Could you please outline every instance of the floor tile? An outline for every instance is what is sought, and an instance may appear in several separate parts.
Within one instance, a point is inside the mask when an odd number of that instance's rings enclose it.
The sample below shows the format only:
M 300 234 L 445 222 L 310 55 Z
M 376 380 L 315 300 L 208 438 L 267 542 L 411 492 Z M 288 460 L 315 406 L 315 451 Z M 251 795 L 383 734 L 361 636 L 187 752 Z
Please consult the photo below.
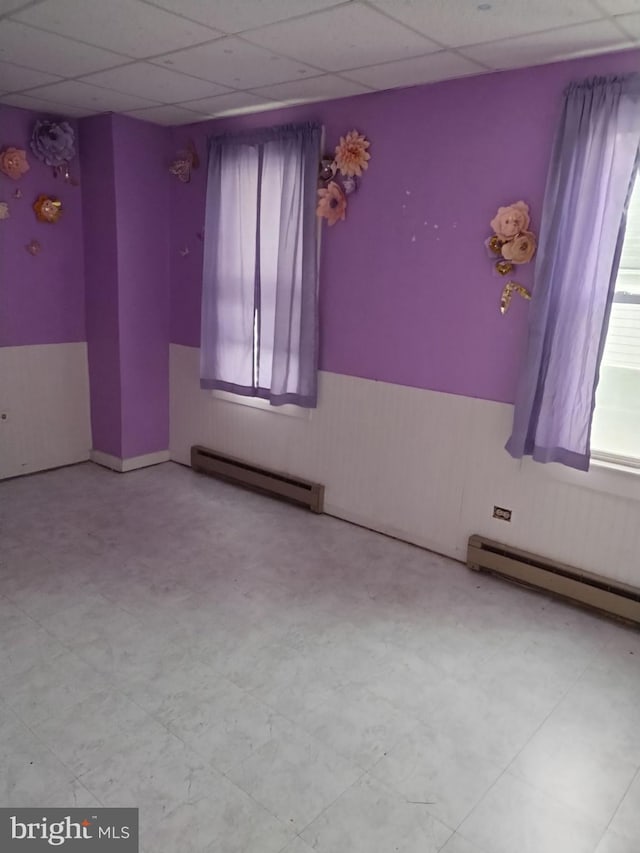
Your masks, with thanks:
M 78 779 L 72 779 L 71 781 L 59 783 L 52 789 L 48 791 L 40 797 L 37 805 L 52 808 L 86 808 L 101 807 L 102 803 L 92 794 L 86 789 Z
M 295 717 L 298 723 L 321 741 L 363 769 L 368 769 L 394 747 L 403 735 L 407 735 L 419 725 L 416 719 L 401 711 L 390 703 L 358 685 L 350 684 L 343 688 L 327 692 L 312 709 Z
M 613 832 L 627 839 L 634 841 L 640 850 L 640 770 L 636 775 L 632 783 L 627 790 L 623 799 L 611 822 L 610 827 Z
M 208 760 L 221 772 L 227 772 L 258 749 L 273 739 L 279 731 L 285 731 L 290 727 L 290 722 L 252 696 L 236 688 L 237 692 L 230 693 L 209 705 L 199 705 L 168 722 L 168 729 L 192 746 L 197 753 Z
M 36 739 L 31 731 L 26 727 L 11 713 L 0 709 L 0 766 L 3 770 L 0 774 L 0 803 L 3 807 L 14 806 L 40 806 L 56 790 L 65 790 L 73 780 L 74 774 L 41 742 Z
M 228 777 L 282 821 L 292 826 L 297 832 L 311 821 L 354 782 L 363 772 L 295 725 L 290 725 L 286 730 L 280 731 L 270 740 L 228 771 Z
M 146 742 L 152 745 L 166 735 L 166 730 L 143 710 L 115 689 L 102 689 L 94 692 L 80 702 L 65 708 L 51 708 L 47 719 L 33 725 L 34 732 L 76 775 L 80 775 L 100 764 L 116 752 L 125 752 L 130 748 L 138 747 Z
M 535 701 L 527 702 L 527 695 L 519 691 L 510 696 L 496 696 L 482 685 L 448 677 L 435 685 L 425 694 L 422 706 L 415 711 L 428 726 L 440 732 L 450 740 L 458 744 L 460 749 L 466 749 L 506 768 L 515 755 L 522 749 L 544 721 L 552 709 L 538 706 Z
M 502 767 L 450 739 L 433 729 L 422 725 L 403 737 L 370 771 L 372 775 L 394 788 L 411 802 L 424 804 L 425 809 L 448 826 L 456 829 L 502 773 Z
M 592 853 L 606 826 L 606 822 L 586 819 L 582 813 L 570 808 L 547 796 L 506 772 L 491 789 L 459 828 L 459 834 L 479 847 L 492 853 L 548 853 L 554 851 L 565 853 Z
M 182 804 L 157 823 L 143 826 L 141 830 L 142 845 L 147 849 L 185 853 L 279 853 L 293 835 L 293 830 L 281 822 L 229 781 L 220 776 L 210 795 L 195 802 Z
M 586 816 L 596 817 L 609 822 L 636 773 L 639 764 L 606 732 L 594 731 L 591 725 L 583 726 L 579 718 L 568 716 L 563 706 L 551 714 L 510 766 L 511 772 L 559 801 L 584 812 Z
M 365 776 L 338 799 L 307 827 L 302 831 L 301 836 L 317 853 L 337 853 L 347 850 L 351 853 L 370 853 L 374 851 L 400 851 L 404 853 L 436 853 L 452 834 L 451 830 L 431 816 L 422 805 L 410 803 L 378 782 Z
M 299 837 L 294 838 L 280 853 L 312 853 L 313 848 L 312 848 L 307 844 Z
M 102 686 L 99 674 L 72 653 L 65 651 L 50 659 L 38 662 L 25 671 L 16 673 L 1 682 L 2 694 L 6 702 L 27 725 L 34 725 L 45 720 L 53 708 L 57 711 L 67 708 L 87 697 L 90 693 Z
M 454 561 L 326 516 L 316 515 L 169 464 L 118 475 L 88 463 L 0 484 L 0 627 L 0 805 L 130 805 L 140 807 L 142 853 L 181 850 L 203 853 L 436 853 L 638 853 L 638 769 L 640 765 L 640 634 L 622 625 L 464 568 Z
M 441 849 L 440 853 L 488 853 L 465 839 L 457 833 L 454 833 L 447 842 Z
M 637 853 L 638 849 L 638 841 L 620 836 L 608 828 L 596 849 L 594 853 Z
M 140 808 L 140 820 L 144 818 L 146 825 L 157 822 L 172 813 L 178 804 L 189 804 L 212 795 L 225 779 L 209 766 L 194 752 L 178 739 L 167 733 L 149 741 L 141 742 L 122 751 L 112 753 L 107 759 L 79 777 L 80 782 L 98 799 L 106 806 L 127 806 Z

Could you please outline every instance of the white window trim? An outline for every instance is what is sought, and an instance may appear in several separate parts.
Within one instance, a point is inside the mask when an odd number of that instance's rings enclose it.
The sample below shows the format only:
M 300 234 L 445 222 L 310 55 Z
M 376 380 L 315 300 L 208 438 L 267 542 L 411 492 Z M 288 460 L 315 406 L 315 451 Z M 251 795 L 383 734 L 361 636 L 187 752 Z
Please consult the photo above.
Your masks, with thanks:
M 221 390 L 212 390 L 211 393 L 213 399 L 217 402 L 229 403 L 268 413 L 298 418 L 302 420 L 311 420 L 313 410 L 292 404 L 287 404 L 280 406 L 274 406 L 270 404 L 268 400 L 256 397 L 249 397 Z
M 607 494 L 623 499 L 640 501 L 640 468 L 626 465 L 592 456 L 589 472 L 580 471 L 560 464 L 552 463 L 545 466 L 549 471 L 553 479 L 564 484 Z

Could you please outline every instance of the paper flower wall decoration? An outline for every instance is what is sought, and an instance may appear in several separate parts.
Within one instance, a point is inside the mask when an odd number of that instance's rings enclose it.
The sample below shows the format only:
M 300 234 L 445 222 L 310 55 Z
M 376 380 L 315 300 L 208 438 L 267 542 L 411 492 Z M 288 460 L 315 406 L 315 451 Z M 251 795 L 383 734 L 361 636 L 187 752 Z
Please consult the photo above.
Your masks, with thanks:
M 178 152 L 177 157 L 171 164 L 168 171 L 184 183 L 188 183 L 191 179 L 192 170 L 199 168 L 199 157 L 193 141 L 189 141 L 186 149 Z
M 36 240 L 31 240 L 25 247 L 27 251 L 30 255 L 36 256 L 41 251 L 41 247 L 40 243 Z
M 69 163 L 75 156 L 75 136 L 73 128 L 66 121 L 58 122 L 43 120 L 37 120 L 32 131 L 31 148 L 35 156 L 45 164 L 57 168 Z
M 520 200 L 510 205 L 499 208 L 490 225 L 494 232 L 485 244 L 494 262 L 494 269 L 503 277 L 513 272 L 514 266 L 531 262 L 537 247 L 535 234 L 529 230 L 530 223 L 529 208 L 525 202 Z M 515 292 L 527 299 L 531 298 L 530 292 L 522 286 L 510 280 L 505 286 L 501 298 L 500 311 L 504 314 L 509 306 L 512 294 Z
M 368 169 L 368 162 L 370 155 L 367 150 L 370 146 L 370 143 L 364 136 L 354 129 L 341 138 L 339 143 L 335 150 L 335 161 L 338 171 L 346 177 L 361 176 L 363 170 Z
M 344 192 L 338 183 L 331 181 L 326 188 L 320 188 L 318 191 L 319 200 L 317 208 L 317 215 L 327 219 L 329 226 L 333 226 L 337 222 L 345 219 L 347 202 Z
M 319 176 L 320 186 L 318 194 L 317 216 L 328 220 L 329 225 L 345 219 L 347 204 L 346 197 L 357 190 L 359 178 L 368 167 L 370 143 L 363 134 L 354 129 L 343 136 L 335 149 L 334 158 L 325 157 L 321 160 Z
M 43 195 L 39 195 L 33 206 L 38 221 L 51 224 L 55 224 L 60 218 L 62 214 L 62 203 L 60 200 Z
M 9 205 L 5 202 L 0 202 L 0 220 L 4 220 L 10 218 Z
M 17 180 L 28 171 L 30 167 L 24 150 L 12 147 L 8 147 L 0 153 L 0 171 L 13 180 Z

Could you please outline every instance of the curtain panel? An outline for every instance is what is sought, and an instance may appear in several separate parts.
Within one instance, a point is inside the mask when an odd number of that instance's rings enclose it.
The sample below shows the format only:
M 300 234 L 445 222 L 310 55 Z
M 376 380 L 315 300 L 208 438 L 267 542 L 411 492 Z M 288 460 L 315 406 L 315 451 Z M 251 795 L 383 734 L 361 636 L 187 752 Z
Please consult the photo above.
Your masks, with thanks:
M 201 387 L 268 399 L 272 405 L 292 404 L 315 408 L 317 399 L 318 322 L 318 259 L 316 207 L 318 166 L 320 158 L 321 125 L 312 123 L 254 130 L 243 134 L 217 136 L 210 139 L 205 225 L 201 334 Z
M 558 462 L 580 470 L 589 470 L 591 428 L 597 383 L 626 225 L 626 211 L 638 166 L 640 135 L 640 74 L 592 79 L 570 85 L 565 93 L 564 108 L 555 139 L 545 192 L 533 294 L 530 311 L 528 347 L 517 389 L 513 427 L 506 449 L 515 459 L 528 455 L 541 462 Z

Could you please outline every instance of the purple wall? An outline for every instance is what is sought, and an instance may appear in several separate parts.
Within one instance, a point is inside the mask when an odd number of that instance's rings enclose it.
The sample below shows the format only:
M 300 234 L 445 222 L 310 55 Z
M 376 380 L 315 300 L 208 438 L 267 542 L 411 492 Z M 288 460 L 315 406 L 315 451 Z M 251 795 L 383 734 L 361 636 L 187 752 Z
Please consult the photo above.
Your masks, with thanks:
M 80 125 L 83 175 L 82 190 L 83 196 L 86 297 L 86 314 L 93 448 L 121 458 L 122 444 L 122 418 L 119 338 L 117 243 L 116 236 L 116 203 L 114 179 L 114 157 L 111 118 L 108 114 L 83 119 Z
M 169 129 L 122 116 L 113 116 L 116 187 L 118 266 L 119 276 L 120 356 L 122 408 L 122 457 L 127 458 L 167 449 L 169 444 L 169 176 L 167 169 L 171 150 Z
M 81 120 L 87 305 L 87 331 L 89 360 L 93 448 L 120 458 L 128 458 L 167 449 L 169 438 L 169 270 L 168 266 L 169 180 L 166 167 L 169 157 L 169 130 L 124 116 L 104 115 Z
M 350 197 L 346 221 L 323 231 L 321 278 L 321 370 L 505 402 L 513 402 L 516 377 L 526 338 L 527 304 L 515 297 L 507 317 L 500 316 L 497 306 L 504 281 L 493 273 L 483 245 L 497 207 L 522 198 L 531 205 L 533 230 L 538 230 L 550 149 L 566 82 L 596 74 L 640 69 L 640 51 L 629 52 L 458 80 L 176 128 L 172 131 L 176 149 L 193 137 L 205 162 L 207 134 L 309 119 L 320 119 L 326 127 L 327 151 L 332 151 L 340 135 L 354 127 L 370 137 L 372 158 L 357 195 Z M 171 341 L 192 346 L 199 346 L 202 243 L 197 236 L 203 225 L 206 170 L 204 163 L 190 185 L 172 184 Z M 526 286 L 532 284 L 533 264 L 514 277 Z M 191 252 L 183 258 L 179 250 L 187 247 Z
M 0 346 L 13 346 L 81 341 L 85 340 L 85 315 L 84 298 L 81 190 L 53 177 L 51 169 L 40 162 L 30 153 L 29 142 L 34 120 L 46 116 L 0 104 L 0 149 L 11 146 L 26 149 L 31 169 L 17 182 L 0 173 L 0 201 L 7 201 L 10 207 L 10 218 L 0 222 Z M 64 202 L 64 216 L 56 225 L 37 222 L 31 205 L 40 193 L 55 195 Z M 41 253 L 34 258 L 24 248 L 33 239 L 39 240 L 42 247 Z M 19 200 L 11 197 L 18 186 L 24 195 Z M 72 170 L 74 175 L 79 176 L 79 164 L 76 158 Z

